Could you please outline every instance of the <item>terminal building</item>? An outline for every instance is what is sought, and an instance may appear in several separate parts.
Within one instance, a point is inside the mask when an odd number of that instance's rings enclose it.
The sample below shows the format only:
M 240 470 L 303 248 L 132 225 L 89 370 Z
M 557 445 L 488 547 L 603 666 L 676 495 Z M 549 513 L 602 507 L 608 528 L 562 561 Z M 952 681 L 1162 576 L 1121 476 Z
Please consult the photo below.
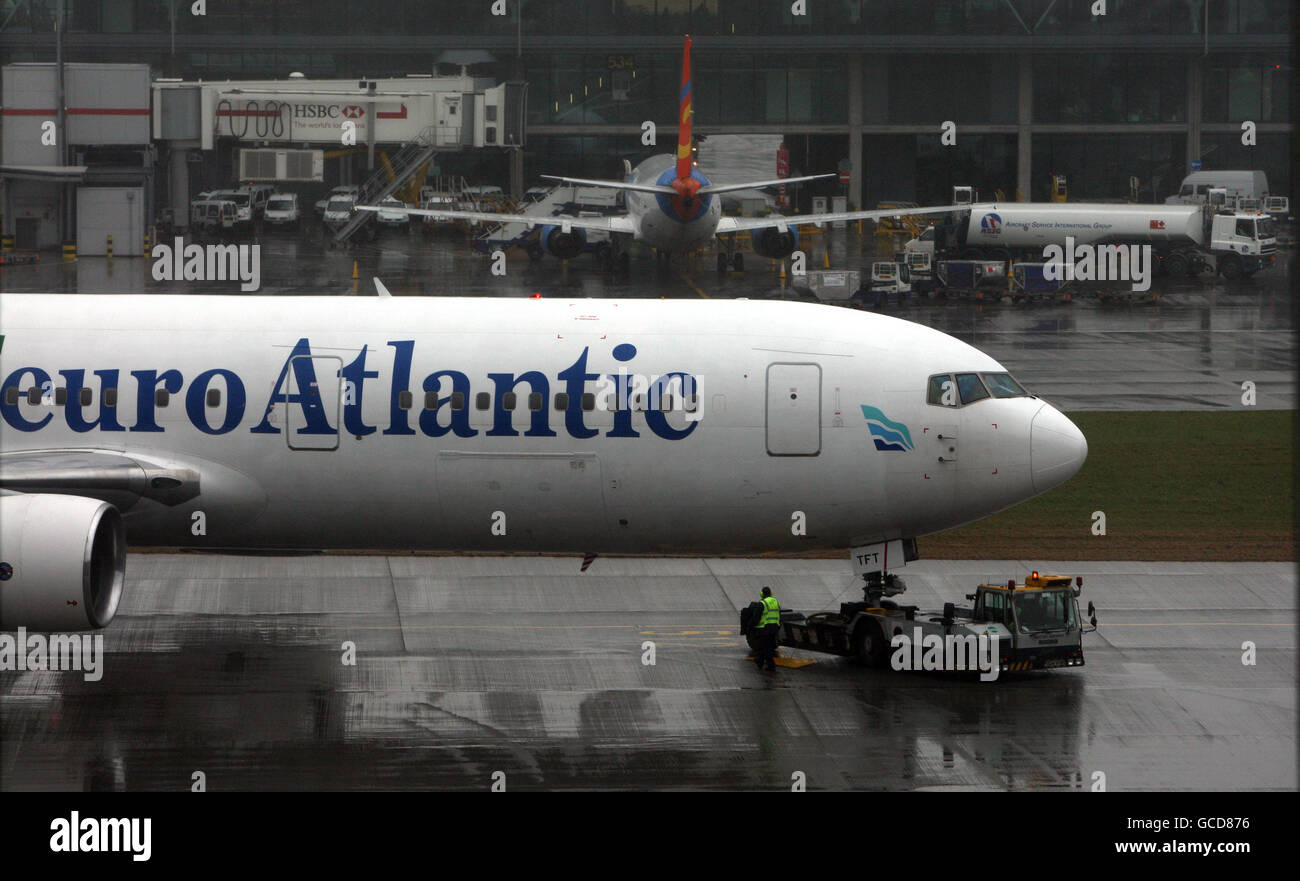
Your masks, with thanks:
M 870 207 L 885 199 L 940 204 L 956 184 L 974 184 L 982 196 L 1046 200 L 1055 175 L 1064 175 L 1069 198 L 1163 201 L 1191 169 L 1263 169 L 1274 193 L 1290 195 L 1294 11 L 1289 0 L 1105 0 L 1103 16 L 1096 0 L 638 0 L 506 0 L 475 2 L 332 0 L 7 0 L 0 8 L 0 65 L 51 64 L 59 53 L 53 28 L 59 2 L 64 4 L 63 60 L 75 65 L 138 65 L 148 70 L 156 103 L 162 81 L 221 85 L 227 81 L 301 92 L 320 80 L 358 93 L 374 82 L 391 92 L 413 89 L 414 77 L 469 77 L 461 94 L 475 94 L 505 83 L 518 83 L 519 144 L 487 143 L 439 157 L 440 171 L 520 191 L 543 173 L 620 177 L 624 158 L 635 162 L 674 143 L 682 34 L 692 34 L 694 126 L 697 134 L 780 134 L 788 150 L 790 175 L 839 170 L 841 179 L 807 187 L 802 195 L 846 195 L 851 207 Z M 152 150 L 128 144 L 153 182 L 147 199 L 182 204 L 179 188 L 227 185 L 237 174 L 233 152 L 196 144 L 198 168 L 183 179 L 161 152 L 155 130 Z M 320 187 L 358 181 L 374 168 L 373 149 L 354 151 L 325 162 Z M 7 82 L 3 125 L 23 119 Z M 25 171 L 32 162 L 3 159 L 6 182 Z M 641 144 L 642 122 L 656 122 L 658 147 Z M 1247 122 L 1255 143 L 1242 143 Z

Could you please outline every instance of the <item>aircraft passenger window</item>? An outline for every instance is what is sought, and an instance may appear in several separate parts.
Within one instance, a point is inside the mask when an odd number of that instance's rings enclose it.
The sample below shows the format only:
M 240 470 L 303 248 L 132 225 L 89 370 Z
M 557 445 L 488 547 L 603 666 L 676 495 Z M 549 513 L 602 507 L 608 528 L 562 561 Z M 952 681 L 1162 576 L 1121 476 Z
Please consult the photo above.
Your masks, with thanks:
M 595 397 L 594 393 L 583 393 L 581 401 L 581 406 L 584 411 L 593 411 L 595 408 Z
M 67 396 L 67 389 L 64 387 L 55 388 L 55 393 L 54 398 L 56 406 L 62 406 L 66 404 Z
M 513 392 L 508 392 L 503 395 L 502 408 L 507 411 L 512 411 L 516 408 L 517 400 L 517 394 Z
M 569 397 L 567 393 L 556 393 L 554 401 L 554 406 L 555 410 L 560 411 L 567 410 L 568 407 Z
M 989 393 L 985 388 L 978 375 L 973 373 L 957 374 L 957 383 L 962 403 L 967 404 L 989 397 Z
M 476 409 L 483 411 L 490 409 L 490 394 L 485 392 L 481 392 L 476 394 Z
M 995 398 L 1005 398 L 1029 395 L 1008 373 L 985 373 L 981 375 L 986 386 Z
M 117 404 L 117 388 L 109 388 L 104 390 L 104 405 L 110 407 L 115 407 Z
M 156 407 L 164 407 L 168 406 L 170 394 L 165 388 L 160 388 L 155 390 L 154 398 Z
M 433 410 L 437 408 L 438 404 L 437 392 L 430 391 L 425 393 L 424 398 L 424 409 L 429 410 Z
M 639 412 L 646 410 L 646 395 L 643 393 L 639 393 L 632 396 L 632 402 L 631 410 Z
M 698 407 L 699 402 L 699 398 L 698 394 L 693 393 L 685 396 L 684 408 L 686 412 L 695 412 Z
M 407 410 L 411 409 L 413 405 L 413 394 L 408 390 L 403 390 L 399 392 L 398 401 L 398 405 L 400 409 Z
M 93 395 L 92 390 L 88 387 L 81 387 L 78 394 L 80 406 L 85 407 L 90 406 L 93 400 Z
M 956 387 L 950 374 L 942 374 L 930 377 L 927 395 L 927 403 L 937 405 L 955 407 L 959 406 Z
M 17 404 L 19 396 L 19 389 L 16 387 L 7 387 L 4 392 L 6 405 L 12 406 Z
M 544 407 L 543 394 L 534 392 L 529 394 L 528 399 L 528 409 L 531 411 L 541 411 Z
M 660 403 L 660 410 L 664 412 L 672 412 L 674 400 L 672 394 L 666 394 L 661 396 Z
M 210 408 L 220 407 L 221 397 L 220 389 L 209 389 L 206 394 L 206 406 Z
M 41 389 L 37 386 L 31 386 L 28 391 L 27 396 L 28 404 L 37 405 L 41 404 Z
M 451 396 L 451 406 L 453 411 L 460 411 L 466 409 L 466 398 L 464 392 L 453 392 Z

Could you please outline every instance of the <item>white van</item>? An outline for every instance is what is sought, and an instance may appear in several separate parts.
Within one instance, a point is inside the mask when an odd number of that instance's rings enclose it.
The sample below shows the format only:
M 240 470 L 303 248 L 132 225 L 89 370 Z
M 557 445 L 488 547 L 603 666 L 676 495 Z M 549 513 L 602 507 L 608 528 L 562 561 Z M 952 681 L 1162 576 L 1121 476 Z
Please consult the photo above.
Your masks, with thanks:
M 270 184 L 255 184 L 249 183 L 239 189 L 249 193 L 254 217 L 262 217 L 267 203 L 276 193 L 274 186 Z
M 266 205 L 264 216 L 266 223 L 273 225 L 285 224 L 297 227 L 300 219 L 300 212 L 297 195 L 290 193 L 278 193 L 271 196 Z
M 1227 190 L 1227 195 L 1230 200 L 1246 198 L 1261 202 L 1269 193 L 1267 179 L 1264 172 L 1256 170 L 1222 170 L 1218 171 L 1201 171 L 1190 174 L 1183 180 L 1178 193 L 1166 199 L 1166 204 L 1205 204 L 1208 190 L 1213 187 L 1221 187 Z
M 212 195 L 212 199 L 232 201 L 235 205 L 237 210 L 237 223 L 243 226 L 251 226 L 255 215 L 252 202 L 252 195 L 248 190 L 225 190 L 215 191 Z

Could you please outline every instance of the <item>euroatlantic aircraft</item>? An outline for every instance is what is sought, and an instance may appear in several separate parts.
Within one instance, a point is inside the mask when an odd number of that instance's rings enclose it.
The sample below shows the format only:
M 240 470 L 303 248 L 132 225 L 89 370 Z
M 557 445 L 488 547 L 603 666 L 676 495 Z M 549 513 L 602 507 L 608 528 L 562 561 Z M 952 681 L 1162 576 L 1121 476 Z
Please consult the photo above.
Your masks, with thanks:
M 789 216 L 774 215 L 760 218 L 722 217 L 718 194 L 797 183 L 836 176 L 824 174 L 719 185 L 711 182 L 692 161 L 691 37 L 687 35 L 684 43 L 676 154 L 663 154 L 650 157 L 631 170 L 626 181 L 600 180 L 542 175 L 572 185 L 624 190 L 627 214 L 596 217 L 530 215 L 453 210 L 355 206 L 358 211 L 398 211 L 411 215 L 494 223 L 541 226 L 540 245 L 558 259 L 576 258 L 585 247 L 587 230 L 611 233 L 616 244 L 619 236 L 628 236 L 668 255 L 696 250 L 721 233 L 750 231 L 754 253 L 766 258 L 783 260 L 798 248 L 797 224 L 823 224 L 828 222 L 878 218 L 899 214 L 899 209 L 824 213 Z M 954 210 L 956 206 L 906 209 L 908 215 L 944 213 Z M 731 257 L 736 269 L 743 268 L 739 252 Z M 725 268 L 727 256 L 719 253 L 719 268 Z
M 1046 491 L 1073 476 L 1087 456 L 1084 436 L 1062 413 L 1022 388 L 998 362 L 965 343 L 919 324 L 854 310 L 788 301 L 5 295 L 0 303 L 0 627 L 71 631 L 108 625 L 123 592 L 125 544 L 215 549 L 420 549 L 570 553 L 766 553 L 849 547 L 921 536 L 975 520 Z

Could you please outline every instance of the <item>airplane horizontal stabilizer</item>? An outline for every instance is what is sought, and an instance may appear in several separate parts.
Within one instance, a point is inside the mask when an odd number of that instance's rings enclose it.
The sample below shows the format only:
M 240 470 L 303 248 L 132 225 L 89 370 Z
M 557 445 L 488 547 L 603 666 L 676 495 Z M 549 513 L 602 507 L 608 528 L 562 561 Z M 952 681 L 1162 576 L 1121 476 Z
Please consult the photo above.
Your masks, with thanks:
M 676 192 L 672 187 L 650 184 L 645 184 L 606 180 L 584 179 L 547 175 L 540 175 L 543 179 L 555 180 L 574 185 L 626 190 L 651 193 L 659 193 L 672 195 Z
M 831 173 L 806 176 L 739 183 L 735 184 L 711 185 L 700 188 L 699 194 L 714 194 L 749 189 L 759 189 L 767 187 L 821 179 L 837 176 Z

